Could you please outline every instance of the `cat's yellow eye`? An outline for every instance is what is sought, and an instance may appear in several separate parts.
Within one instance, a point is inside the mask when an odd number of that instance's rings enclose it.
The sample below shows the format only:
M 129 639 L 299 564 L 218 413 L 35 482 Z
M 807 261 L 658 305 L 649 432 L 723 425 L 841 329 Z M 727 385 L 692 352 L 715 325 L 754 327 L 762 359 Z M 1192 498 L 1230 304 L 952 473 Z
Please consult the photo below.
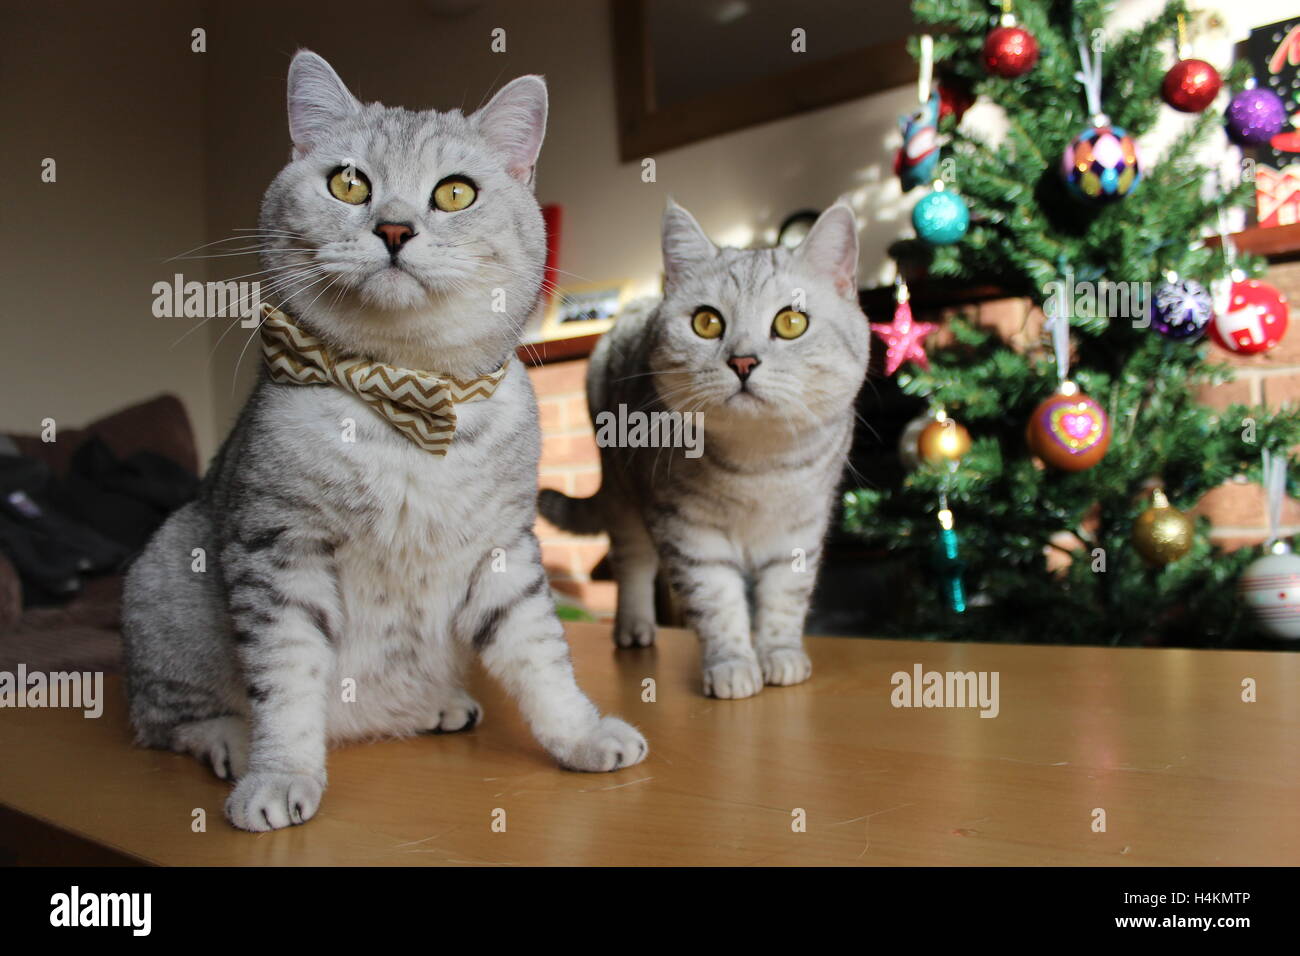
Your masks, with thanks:
M 460 211 L 473 204 L 477 196 L 477 191 L 474 185 L 466 178 L 459 176 L 451 176 L 441 181 L 435 188 L 433 194 L 433 205 L 439 210 L 446 212 Z
M 724 328 L 724 323 L 721 317 L 712 309 L 706 307 L 702 307 L 696 310 L 692 318 L 692 328 L 697 335 L 705 339 L 716 339 L 722 335 Z
M 370 197 L 370 185 L 366 176 L 354 167 L 348 166 L 339 168 L 332 173 L 328 180 L 328 187 L 332 195 L 337 199 L 348 204 L 357 205 L 365 203 Z
M 783 309 L 776 316 L 773 322 L 772 329 L 773 333 L 780 338 L 788 340 L 798 338 L 808 329 L 808 318 L 805 313 L 791 309 Z

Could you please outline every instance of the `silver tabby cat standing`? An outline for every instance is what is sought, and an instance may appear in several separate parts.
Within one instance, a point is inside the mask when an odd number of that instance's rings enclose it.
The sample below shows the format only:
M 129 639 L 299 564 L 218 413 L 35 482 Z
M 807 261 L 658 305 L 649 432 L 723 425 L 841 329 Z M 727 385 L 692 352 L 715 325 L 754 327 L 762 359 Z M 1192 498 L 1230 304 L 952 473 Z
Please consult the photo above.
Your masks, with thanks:
M 462 685 L 474 652 L 516 698 L 538 740 L 568 769 L 604 772 L 640 762 L 647 750 L 643 735 L 616 717 L 602 717 L 576 684 L 562 627 L 556 616 L 533 532 L 539 438 L 535 397 L 524 369 L 515 360 L 490 398 L 457 405 L 455 437 L 442 458 L 420 448 L 357 397 L 337 387 L 273 383 L 265 373 L 206 475 L 199 498 L 168 519 L 128 574 L 124 612 L 131 719 L 140 744 L 192 753 L 236 784 L 225 809 L 236 827 L 261 831 L 303 822 L 316 812 L 326 783 L 326 745 L 351 739 L 470 728 L 482 714 Z M 285 311 L 336 353 L 468 379 L 492 371 L 511 358 L 541 285 L 546 238 L 531 183 L 548 110 L 545 83 L 533 75 L 514 80 L 478 112 L 416 112 L 357 102 L 325 60 L 301 50 L 289 69 L 289 120 L 294 156 L 265 193 L 259 236 L 268 244 L 263 260 L 280 288 Z
M 691 451 L 601 443 L 603 485 L 593 498 L 576 500 L 547 489 L 540 497 L 542 514 L 559 527 L 578 533 L 608 532 L 619 597 L 614 639 L 622 647 L 650 645 L 655 633 L 654 580 L 661 566 L 701 642 L 704 693 L 723 698 L 748 698 L 767 684 L 795 685 L 812 675 L 801 633 L 820 562 L 822 545 L 853 431 L 853 405 L 866 373 L 871 335 L 857 300 L 856 274 L 858 247 L 854 215 L 840 202 L 822 214 L 797 250 L 716 248 L 687 211 L 670 202 L 663 221 L 664 294 L 662 300 L 628 308 L 592 355 L 587 382 L 589 409 L 599 430 L 602 413 L 701 413 L 703 448 Z

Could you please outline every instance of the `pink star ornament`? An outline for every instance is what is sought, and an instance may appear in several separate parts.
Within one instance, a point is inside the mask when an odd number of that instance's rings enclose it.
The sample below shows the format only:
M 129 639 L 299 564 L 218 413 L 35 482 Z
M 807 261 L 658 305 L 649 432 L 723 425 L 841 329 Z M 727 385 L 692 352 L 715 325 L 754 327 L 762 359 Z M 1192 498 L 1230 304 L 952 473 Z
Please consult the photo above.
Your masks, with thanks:
M 886 345 L 886 375 L 893 375 L 905 361 L 913 361 L 923 369 L 929 370 L 928 358 L 922 343 L 925 337 L 937 329 L 938 324 L 914 321 L 909 301 L 898 302 L 892 323 L 870 323 L 871 331 L 882 338 Z

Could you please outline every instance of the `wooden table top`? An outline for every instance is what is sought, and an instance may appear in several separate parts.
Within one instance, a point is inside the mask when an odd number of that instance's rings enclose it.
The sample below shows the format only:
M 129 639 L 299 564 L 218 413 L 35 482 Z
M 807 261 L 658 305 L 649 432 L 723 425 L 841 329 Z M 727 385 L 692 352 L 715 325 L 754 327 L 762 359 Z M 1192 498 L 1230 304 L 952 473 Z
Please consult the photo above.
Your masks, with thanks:
M 487 720 L 471 733 L 389 741 L 332 751 L 322 811 L 305 826 L 255 836 L 233 830 L 221 814 L 227 787 L 191 758 L 129 747 L 122 686 L 110 677 L 104 715 L 94 720 L 68 710 L 0 709 L 0 805 L 146 861 L 162 864 L 779 865 L 826 864 L 1149 865 L 1300 864 L 1300 654 L 959 644 L 820 638 L 808 641 L 815 668 L 811 682 L 736 702 L 701 697 L 696 642 L 688 632 L 664 630 L 655 649 L 615 652 L 604 625 L 569 625 L 580 683 L 602 708 L 630 719 L 645 731 L 652 751 L 643 764 L 611 775 L 559 771 L 528 734 L 511 702 L 482 674 L 475 679 Z M 1001 712 L 989 720 L 973 709 L 894 708 L 890 675 L 919 663 L 928 671 L 998 671 Z M 194 808 L 207 811 L 207 832 L 191 831 Z M 1245 678 L 1256 681 L 1258 702 L 1241 701 Z M 655 679 L 655 702 L 642 702 L 643 679 Z M 492 831 L 495 810 L 505 810 L 505 832 Z M 1094 809 L 1105 810 L 1105 832 L 1094 832 Z M 796 808 L 807 815 L 804 833 L 792 828 Z

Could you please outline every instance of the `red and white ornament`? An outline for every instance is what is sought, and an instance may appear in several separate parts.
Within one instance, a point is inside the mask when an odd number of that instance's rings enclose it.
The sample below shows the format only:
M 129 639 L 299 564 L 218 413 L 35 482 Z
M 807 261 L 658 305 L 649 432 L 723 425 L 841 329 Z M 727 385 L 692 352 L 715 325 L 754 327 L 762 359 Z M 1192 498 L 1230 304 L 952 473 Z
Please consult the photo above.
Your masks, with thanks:
M 1289 321 L 1289 311 L 1285 297 L 1269 283 L 1235 274 L 1231 280 L 1221 280 L 1216 291 L 1216 314 L 1209 324 L 1209 334 L 1213 341 L 1222 348 L 1240 354 L 1258 354 L 1276 347 L 1285 335 Z
M 1300 556 L 1295 555 L 1284 542 L 1278 542 L 1269 553 L 1250 564 L 1243 572 L 1238 583 L 1238 592 L 1243 602 L 1263 630 L 1276 637 L 1287 639 L 1300 639 Z
M 1262 454 L 1262 484 L 1265 492 L 1266 514 L 1269 536 L 1265 554 L 1247 566 L 1238 582 L 1239 596 L 1262 629 L 1276 637 L 1300 640 L 1300 558 L 1293 553 L 1289 542 L 1280 536 L 1283 509 L 1287 486 L 1287 454 L 1265 449 Z

